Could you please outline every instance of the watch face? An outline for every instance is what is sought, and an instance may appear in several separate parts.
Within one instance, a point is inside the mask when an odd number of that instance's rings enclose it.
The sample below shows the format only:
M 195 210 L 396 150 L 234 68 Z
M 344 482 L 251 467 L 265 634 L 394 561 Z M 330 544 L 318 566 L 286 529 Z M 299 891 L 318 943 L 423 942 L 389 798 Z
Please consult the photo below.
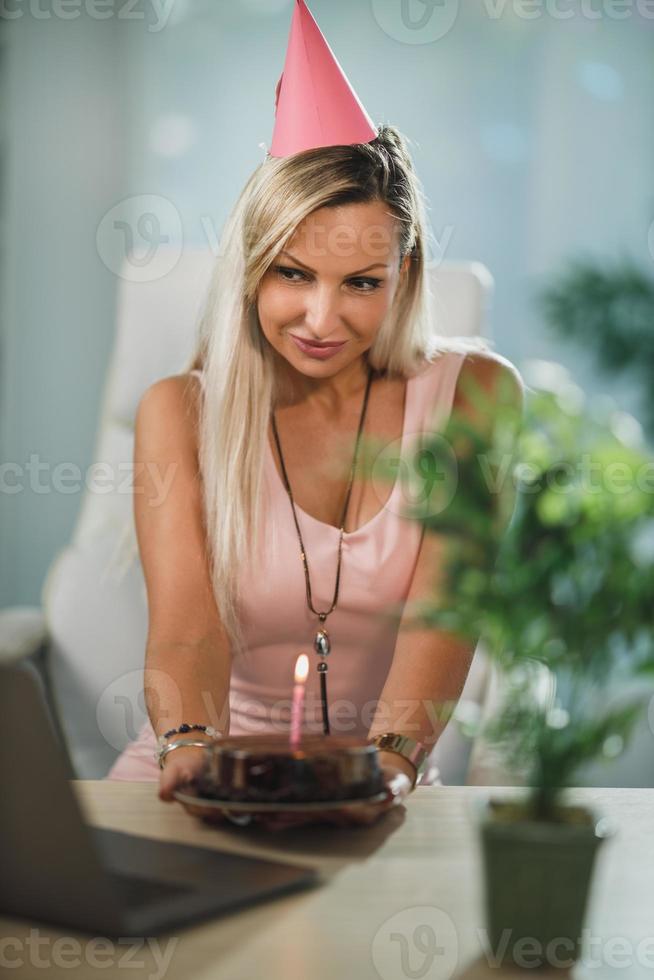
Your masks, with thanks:
M 428 763 L 429 751 L 420 743 L 408 736 L 398 734 L 388 733 L 380 736 L 377 736 L 375 740 L 379 748 L 392 750 L 397 752 L 403 756 L 415 766 L 419 774 L 426 768 Z

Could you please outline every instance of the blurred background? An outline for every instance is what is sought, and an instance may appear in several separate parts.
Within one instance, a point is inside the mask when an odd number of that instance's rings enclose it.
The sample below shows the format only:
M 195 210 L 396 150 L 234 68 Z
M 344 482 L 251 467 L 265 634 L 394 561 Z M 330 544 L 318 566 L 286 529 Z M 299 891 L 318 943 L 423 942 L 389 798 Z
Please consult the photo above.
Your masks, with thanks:
M 92 462 L 103 388 L 114 337 L 120 263 L 129 250 L 145 259 L 162 242 L 217 251 L 222 225 L 247 177 L 263 158 L 272 134 L 275 86 L 282 69 L 293 5 L 291 0 L 143 0 L 127 2 L 7 2 L 0 12 L 0 454 L 3 476 L 0 498 L 0 607 L 40 604 L 44 577 L 56 553 L 68 541 L 79 513 L 83 485 L 56 490 L 24 477 L 39 464 L 71 464 L 84 474 Z M 560 361 L 585 391 L 606 394 L 648 426 L 651 409 L 652 328 L 654 264 L 654 3 L 596 0 L 532 3 L 405 0 L 311 0 L 308 5 L 374 122 L 393 122 L 412 142 L 413 157 L 428 199 L 435 260 L 479 260 L 496 281 L 490 323 L 496 349 L 519 366 L 528 358 Z

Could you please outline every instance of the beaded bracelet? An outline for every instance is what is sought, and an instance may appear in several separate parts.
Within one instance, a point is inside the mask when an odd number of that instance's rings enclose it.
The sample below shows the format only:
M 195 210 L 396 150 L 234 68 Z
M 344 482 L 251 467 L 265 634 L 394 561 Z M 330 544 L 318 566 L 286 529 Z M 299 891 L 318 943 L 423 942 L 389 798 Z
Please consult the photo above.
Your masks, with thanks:
M 221 738 L 221 733 L 212 726 L 208 726 L 200 724 L 191 725 L 184 723 L 178 728 L 173 729 L 157 737 L 158 748 L 154 754 L 154 758 L 161 768 L 163 768 L 163 761 L 169 750 L 189 744 L 194 744 L 192 740 L 180 740 L 170 744 L 166 741 L 171 735 L 184 734 L 196 730 L 201 731 L 208 735 L 213 739 Z M 195 740 L 195 744 L 199 747 L 209 743 L 205 743 Z
M 198 730 L 206 732 L 209 734 L 215 734 L 215 730 L 212 726 L 208 726 L 201 724 L 196 724 L 190 725 L 186 723 L 182 723 L 179 728 L 174 728 L 163 734 L 163 736 L 159 736 L 159 741 L 167 738 L 174 734 L 184 734 L 194 730 Z

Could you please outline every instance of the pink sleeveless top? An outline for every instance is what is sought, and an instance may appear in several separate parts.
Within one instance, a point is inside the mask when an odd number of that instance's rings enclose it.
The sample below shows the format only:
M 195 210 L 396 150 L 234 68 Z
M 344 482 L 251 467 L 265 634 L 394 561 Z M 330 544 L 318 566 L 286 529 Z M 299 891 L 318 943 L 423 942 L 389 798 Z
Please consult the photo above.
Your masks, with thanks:
M 266 495 L 265 544 L 255 568 L 245 567 L 240 575 L 239 613 L 246 639 L 245 652 L 233 659 L 230 686 L 230 734 L 289 731 L 293 675 L 298 654 L 307 653 L 311 665 L 305 688 L 304 731 L 322 732 L 317 662 L 312 642 L 320 622 L 307 606 L 304 572 L 291 503 L 276 466 L 271 446 L 266 440 L 265 479 Z M 331 733 L 366 737 L 392 661 L 402 608 L 409 592 L 423 534 L 422 525 L 401 515 L 409 506 L 399 474 L 386 504 L 359 528 L 343 535 L 341 573 L 337 606 L 324 622 L 332 644 L 328 660 L 327 687 Z M 450 415 L 457 378 L 466 353 L 443 352 L 407 380 L 401 454 L 406 462 L 422 434 L 441 431 Z M 306 551 L 314 609 L 329 610 L 334 592 L 340 530 L 313 517 L 294 504 Z M 118 779 L 159 779 L 159 768 L 153 757 L 157 742 L 149 720 L 116 761 L 106 778 Z M 422 775 L 422 785 L 441 781 L 434 764 Z M 388 484 L 384 482 L 380 494 L 382 501 L 388 494 Z

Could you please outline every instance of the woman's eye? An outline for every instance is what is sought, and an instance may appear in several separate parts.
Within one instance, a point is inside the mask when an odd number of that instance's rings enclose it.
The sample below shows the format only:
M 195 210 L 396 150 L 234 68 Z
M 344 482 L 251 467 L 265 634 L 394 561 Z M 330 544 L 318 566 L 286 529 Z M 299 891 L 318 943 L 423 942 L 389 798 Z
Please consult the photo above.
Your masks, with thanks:
M 288 268 L 286 267 L 276 266 L 275 271 L 286 281 L 298 281 L 291 279 L 290 280 L 285 278 L 285 274 L 288 273 L 292 275 L 296 274 L 304 278 L 304 274 L 300 270 Z
M 372 292 L 380 286 L 382 281 L 378 279 L 367 278 L 365 279 L 359 279 L 351 280 L 352 283 L 361 283 L 370 288 L 359 290 L 365 292 Z
M 307 278 L 305 273 L 300 270 L 288 267 L 274 266 L 275 271 L 284 282 L 296 282 Z M 350 283 L 355 287 L 356 291 L 363 292 L 371 292 L 378 288 L 381 284 L 382 280 L 371 278 L 361 278 L 350 279 Z M 300 276 L 300 280 L 292 278 L 286 276 Z

